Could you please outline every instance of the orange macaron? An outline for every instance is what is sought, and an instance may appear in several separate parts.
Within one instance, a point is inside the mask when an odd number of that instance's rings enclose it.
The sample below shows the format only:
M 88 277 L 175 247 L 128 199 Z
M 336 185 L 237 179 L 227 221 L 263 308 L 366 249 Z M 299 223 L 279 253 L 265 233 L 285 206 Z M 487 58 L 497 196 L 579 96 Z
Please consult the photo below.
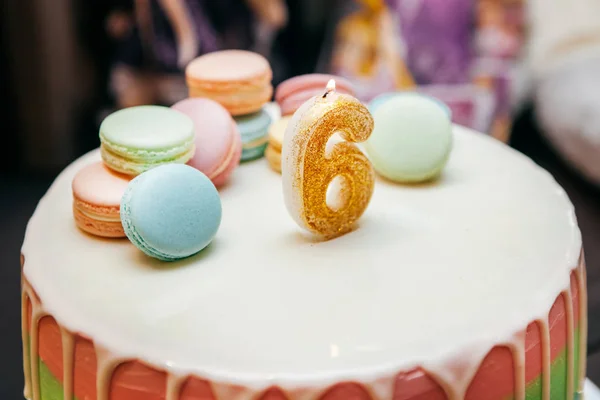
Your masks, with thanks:
M 130 181 L 131 177 L 114 172 L 101 162 L 97 162 L 85 167 L 77 173 L 72 182 L 73 201 L 73 213 L 76 224 L 81 230 L 97 236 L 117 238 L 125 236 L 120 217 L 120 207 L 121 199 Z
M 273 93 L 272 81 L 272 70 L 267 60 L 262 56 L 252 52 L 240 50 L 226 50 L 206 54 L 193 60 L 186 68 L 186 78 L 190 97 L 202 97 L 209 98 L 221 104 L 234 116 L 248 114 L 260 110 L 263 105 L 270 101 Z

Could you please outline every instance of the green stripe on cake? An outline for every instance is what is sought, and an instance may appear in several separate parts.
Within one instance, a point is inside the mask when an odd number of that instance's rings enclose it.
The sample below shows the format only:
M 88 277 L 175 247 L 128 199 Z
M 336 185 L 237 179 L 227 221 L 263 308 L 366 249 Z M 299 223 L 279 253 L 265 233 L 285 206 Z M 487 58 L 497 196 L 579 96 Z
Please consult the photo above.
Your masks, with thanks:
M 551 366 L 551 379 L 550 383 L 551 389 L 551 400 L 562 400 L 566 398 L 567 380 L 567 348 L 565 347 L 554 360 Z M 526 400 L 542 400 L 542 377 L 541 374 L 526 386 Z M 579 380 L 579 345 L 580 339 L 578 328 L 575 332 L 574 349 L 574 361 L 575 371 L 574 388 L 576 391 Z M 512 395 L 506 399 L 513 399 Z
M 40 400 L 64 400 L 64 391 L 61 383 L 52 373 L 43 361 L 38 357 L 39 363 Z M 29 359 L 30 356 L 30 342 L 28 341 L 22 345 L 24 345 L 26 354 Z M 78 399 L 73 395 L 74 400 Z
M 43 361 L 39 360 L 40 391 L 41 395 L 41 400 L 64 400 L 64 394 L 62 385 L 53 375 Z

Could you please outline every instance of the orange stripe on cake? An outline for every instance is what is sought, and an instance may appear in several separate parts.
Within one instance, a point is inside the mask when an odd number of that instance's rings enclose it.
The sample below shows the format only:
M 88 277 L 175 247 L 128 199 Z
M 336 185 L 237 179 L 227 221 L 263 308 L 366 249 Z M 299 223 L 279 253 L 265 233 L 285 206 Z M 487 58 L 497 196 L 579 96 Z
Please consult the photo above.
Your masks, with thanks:
M 331 388 L 326 391 L 325 394 L 320 397 L 320 400 L 346 400 L 350 399 L 355 400 L 372 400 L 367 390 L 362 386 L 356 383 L 341 383 L 335 385 Z
M 74 390 L 75 396 L 79 399 L 97 400 L 96 382 L 97 364 L 97 359 L 95 349 L 93 344 L 89 339 L 76 335 L 75 339 L 74 364 Z
M 129 361 L 118 366 L 114 372 L 111 382 L 110 399 L 119 400 L 164 400 L 166 395 L 166 388 L 167 374 L 149 367 L 137 361 Z
M 53 376 L 59 383 L 63 384 L 63 359 L 62 338 L 60 328 L 52 316 L 46 316 L 41 319 L 39 323 L 39 356 Z
M 282 390 L 278 388 L 274 387 L 265 391 L 265 392 L 260 398 L 260 400 L 290 400 L 290 398 L 284 394 Z
M 189 377 L 183 385 L 181 389 L 180 396 L 180 400 L 196 400 L 200 399 L 205 400 L 216 400 L 210 384 L 205 380 L 200 379 L 195 377 Z

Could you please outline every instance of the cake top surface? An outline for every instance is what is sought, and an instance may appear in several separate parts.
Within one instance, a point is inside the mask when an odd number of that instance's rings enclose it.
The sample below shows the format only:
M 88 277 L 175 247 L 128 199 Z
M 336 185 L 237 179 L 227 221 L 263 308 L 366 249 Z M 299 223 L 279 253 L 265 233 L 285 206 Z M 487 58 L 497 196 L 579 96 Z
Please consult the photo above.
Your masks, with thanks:
M 147 258 L 126 240 L 102 240 L 80 232 L 72 219 L 71 179 L 80 168 L 101 159 L 96 150 L 64 170 L 41 201 L 28 226 L 23 248 L 25 275 L 50 313 L 66 328 L 78 332 L 122 356 L 137 358 L 173 371 L 248 383 L 269 381 L 288 382 L 351 378 L 360 374 L 425 365 L 463 351 L 468 346 L 480 346 L 484 351 L 546 313 L 567 282 L 581 252 L 581 240 L 571 202 L 550 175 L 520 154 L 484 136 L 456 126 L 454 151 L 439 181 L 410 187 L 378 179 L 371 203 L 355 231 L 334 240 L 320 242 L 300 231 L 285 209 L 280 176 L 269 169 L 264 160 L 244 164 L 235 172 L 231 183 L 221 190 L 223 217 L 221 227 L 213 243 L 199 255 L 171 264 Z

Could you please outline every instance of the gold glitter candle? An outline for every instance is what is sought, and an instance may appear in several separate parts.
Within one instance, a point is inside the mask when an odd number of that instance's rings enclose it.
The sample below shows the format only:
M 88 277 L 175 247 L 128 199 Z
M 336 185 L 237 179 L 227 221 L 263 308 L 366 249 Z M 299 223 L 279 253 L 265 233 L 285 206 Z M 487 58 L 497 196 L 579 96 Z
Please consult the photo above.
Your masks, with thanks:
M 296 111 L 286 130 L 282 151 L 282 177 L 284 197 L 287 208 L 294 220 L 303 228 L 325 238 L 331 238 L 348 233 L 366 209 L 373 193 L 375 177 L 374 170 L 368 159 L 353 143 L 362 142 L 368 139 L 374 127 L 373 118 L 368 110 L 362 103 L 352 96 L 335 92 L 335 82 L 331 79 L 324 94 L 311 98 Z M 332 138 L 337 132 L 342 140 L 335 143 Z

